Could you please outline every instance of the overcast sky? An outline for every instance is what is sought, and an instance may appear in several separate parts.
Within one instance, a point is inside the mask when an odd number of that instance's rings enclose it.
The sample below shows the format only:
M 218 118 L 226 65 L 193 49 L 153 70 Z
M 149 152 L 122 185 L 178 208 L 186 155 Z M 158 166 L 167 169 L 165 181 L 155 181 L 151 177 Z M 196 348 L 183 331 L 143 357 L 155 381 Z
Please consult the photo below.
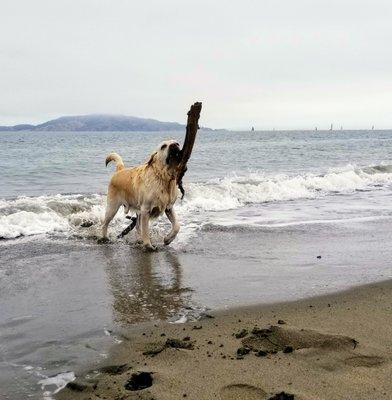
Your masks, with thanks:
M 198 99 L 204 103 L 202 124 L 209 127 L 277 129 L 282 128 L 327 128 L 331 122 L 337 127 L 352 128 L 392 128 L 392 2 L 388 0 L 280 0 L 200 0 L 196 1 L 178 0 L 137 1 L 125 0 L 0 0 L 0 124 L 36 123 L 60 116 L 95 113 L 113 113 L 156 118 L 161 120 L 184 122 L 189 104 Z

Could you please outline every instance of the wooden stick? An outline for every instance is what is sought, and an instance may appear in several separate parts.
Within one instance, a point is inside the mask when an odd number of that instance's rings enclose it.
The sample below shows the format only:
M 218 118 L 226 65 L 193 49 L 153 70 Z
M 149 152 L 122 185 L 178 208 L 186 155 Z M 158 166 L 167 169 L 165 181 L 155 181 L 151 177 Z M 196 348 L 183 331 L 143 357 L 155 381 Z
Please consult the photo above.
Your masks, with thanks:
M 137 216 L 132 217 L 126 216 L 127 219 L 131 219 L 131 221 L 130 225 L 123 230 L 117 237 L 117 238 L 121 238 L 128 234 L 136 225 L 137 221 Z
M 191 155 L 193 148 L 198 128 L 199 128 L 198 123 L 202 106 L 202 102 L 195 102 L 191 107 L 188 113 L 188 117 L 186 130 L 186 134 L 182 150 L 182 159 L 179 166 L 181 168 L 186 165 Z
M 187 170 L 187 163 L 191 155 L 193 148 L 197 132 L 199 128 L 198 123 L 202 107 L 202 102 L 195 102 L 191 107 L 187 115 L 188 115 L 185 138 L 182 150 L 181 160 L 178 166 L 177 183 L 182 194 L 182 197 L 184 197 L 184 190 L 182 184 L 182 180 L 184 175 Z

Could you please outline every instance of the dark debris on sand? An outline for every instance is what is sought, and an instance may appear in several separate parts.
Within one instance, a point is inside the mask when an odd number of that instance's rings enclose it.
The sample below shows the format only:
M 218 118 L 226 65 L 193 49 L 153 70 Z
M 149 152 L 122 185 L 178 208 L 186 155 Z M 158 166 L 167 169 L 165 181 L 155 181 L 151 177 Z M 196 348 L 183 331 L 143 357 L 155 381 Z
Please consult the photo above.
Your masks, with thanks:
M 97 370 L 98 372 L 105 373 L 111 375 L 116 375 L 121 374 L 131 368 L 131 367 L 126 364 L 123 364 L 119 365 L 111 365 L 102 367 Z
M 162 352 L 164 349 L 169 348 L 181 349 L 192 350 L 194 349 L 194 342 L 190 341 L 190 337 L 186 337 L 183 339 L 167 338 L 166 342 L 148 343 L 145 350 L 142 355 L 154 356 Z
M 283 392 L 276 394 L 268 399 L 269 400 L 293 400 L 295 399 L 294 395 Z
M 260 357 L 264 357 L 268 355 L 269 353 L 263 350 L 258 350 L 260 351 L 256 351 L 255 354 L 256 356 Z
M 144 352 L 142 353 L 143 355 L 154 356 L 162 352 L 166 347 L 166 343 L 148 343 Z
M 239 339 L 243 338 L 248 335 L 248 330 L 246 329 L 242 329 L 242 330 L 238 332 L 233 334 L 235 337 L 235 338 Z
M 152 386 L 153 382 L 152 372 L 146 372 L 142 371 L 142 372 L 133 373 L 130 379 L 125 383 L 124 388 L 127 390 L 133 391 L 142 390 Z
M 77 380 L 77 381 L 68 382 L 66 385 L 66 388 L 74 392 L 85 392 L 87 391 L 96 389 L 97 385 L 97 383 L 86 382 Z
M 246 347 L 241 347 L 239 348 L 238 348 L 236 353 L 237 357 L 237 358 L 241 358 L 246 355 L 250 353 L 251 349 L 250 349 Z
M 188 340 L 184 340 L 178 339 L 168 338 L 165 344 L 166 347 L 169 347 L 179 349 L 184 349 L 193 350 L 194 347 L 192 342 Z

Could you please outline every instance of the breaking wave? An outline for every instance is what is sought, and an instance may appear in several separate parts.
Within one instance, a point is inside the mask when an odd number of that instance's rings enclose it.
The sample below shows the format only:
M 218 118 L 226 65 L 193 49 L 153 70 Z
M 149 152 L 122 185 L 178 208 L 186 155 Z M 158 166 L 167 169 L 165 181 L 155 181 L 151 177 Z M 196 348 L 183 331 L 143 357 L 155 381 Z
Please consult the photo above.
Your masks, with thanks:
M 196 209 L 212 211 L 220 211 L 238 208 L 244 205 L 277 201 L 287 201 L 299 199 L 310 199 L 333 194 L 346 194 L 362 190 L 370 190 L 392 183 L 392 166 L 372 166 L 361 169 L 350 165 L 344 168 L 332 170 L 323 175 L 306 174 L 294 176 L 280 175 L 270 176 L 257 172 L 252 172 L 245 176 L 238 176 L 234 175 L 204 183 L 191 184 L 187 196 L 187 200 L 182 207 L 190 211 Z
M 91 226 L 98 224 L 103 216 L 104 208 L 104 197 L 100 195 L 83 196 L 81 195 L 59 195 L 52 196 L 26 197 L 21 197 L 11 200 L 0 200 L 0 238 L 9 239 L 24 236 L 52 233 L 74 233 L 76 227 Z
M 392 165 L 369 166 L 362 169 L 349 165 L 345 168 L 329 170 L 325 175 L 305 174 L 294 176 L 280 175 L 268 176 L 261 172 L 250 172 L 244 176 L 232 175 L 219 179 L 215 179 L 204 182 L 188 184 L 184 201 L 178 201 L 177 209 L 184 224 L 193 231 L 199 227 L 205 211 L 210 213 L 240 208 L 248 204 L 316 198 L 331 195 L 349 194 L 358 191 L 379 190 L 392 184 Z M 47 234 L 89 237 L 99 234 L 98 228 L 103 217 L 105 208 L 105 196 L 97 194 L 91 195 L 59 195 L 54 196 L 22 197 L 10 200 L 0 200 L 0 239 L 11 239 L 24 236 Z M 112 225 L 119 230 L 126 224 L 123 213 L 119 211 Z M 189 233 L 185 228 L 180 234 L 185 239 Z

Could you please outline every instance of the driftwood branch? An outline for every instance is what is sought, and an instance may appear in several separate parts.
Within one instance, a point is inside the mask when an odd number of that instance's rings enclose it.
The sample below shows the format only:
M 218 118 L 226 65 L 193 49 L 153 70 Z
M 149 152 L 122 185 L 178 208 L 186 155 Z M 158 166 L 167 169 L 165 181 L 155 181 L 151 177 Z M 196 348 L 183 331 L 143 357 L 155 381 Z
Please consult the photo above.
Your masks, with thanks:
M 179 165 L 179 169 L 183 168 L 187 163 L 191 155 L 193 148 L 197 132 L 199 127 L 198 123 L 202 106 L 202 102 L 195 102 L 191 107 L 187 115 L 188 115 L 186 130 L 186 134 L 182 150 L 182 157 L 181 161 Z
M 130 225 L 123 230 L 117 237 L 119 239 L 123 237 L 128 234 L 131 230 L 133 230 L 137 223 L 137 216 L 132 217 L 126 216 L 126 218 L 131 220 L 131 221 Z
M 182 150 L 181 151 L 181 160 L 178 166 L 177 183 L 182 194 L 182 197 L 184 197 L 184 190 L 182 184 L 182 180 L 184 175 L 187 170 L 187 163 L 191 155 L 193 148 L 197 132 L 199 128 L 198 123 L 202 107 L 202 102 L 195 102 L 191 107 L 187 115 L 188 115 L 185 138 Z

